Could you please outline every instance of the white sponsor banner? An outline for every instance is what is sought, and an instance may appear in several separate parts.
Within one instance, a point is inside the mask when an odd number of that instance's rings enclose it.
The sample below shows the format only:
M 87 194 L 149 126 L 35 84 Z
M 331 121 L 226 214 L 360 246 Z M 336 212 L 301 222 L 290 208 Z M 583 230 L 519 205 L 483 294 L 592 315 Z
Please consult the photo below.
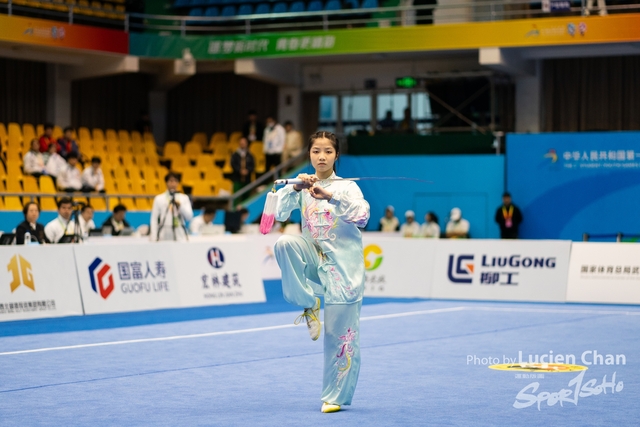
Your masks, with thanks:
M 265 302 L 266 298 L 259 265 L 261 261 L 261 246 L 252 241 L 244 240 L 233 240 L 226 240 L 175 245 L 171 248 L 179 279 L 179 287 L 181 306 L 190 306 L 216 305 L 259 302 Z
M 134 311 L 180 307 L 180 298 L 172 246 L 182 246 L 186 244 L 168 242 L 143 245 L 78 245 L 74 247 L 78 275 L 85 312 L 87 314 Z
M 574 302 L 614 303 L 629 304 L 640 304 L 640 245 L 636 244 L 614 243 L 600 243 L 578 242 L 573 244 L 568 278 L 567 301 Z
M 281 279 L 281 271 L 274 256 L 274 247 L 277 240 L 283 234 L 279 233 L 272 233 L 265 235 L 252 235 L 251 239 L 259 249 L 260 259 L 260 266 L 261 276 L 263 280 L 276 280 Z
M 391 237 L 376 233 L 366 233 L 363 237 L 365 264 L 365 297 L 417 297 L 428 298 L 430 294 L 430 289 L 436 251 L 437 241 L 433 239 L 411 239 L 399 237 Z
M 432 298 L 462 299 L 565 302 L 567 281 L 571 241 L 497 240 L 439 240 L 438 245 L 433 279 Z
M 0 321 L 29 319 L 78 315 L 83 313 L 75 266 L 73 251 L 71 245 L 54 246 L 8 246 L 0 247 Z

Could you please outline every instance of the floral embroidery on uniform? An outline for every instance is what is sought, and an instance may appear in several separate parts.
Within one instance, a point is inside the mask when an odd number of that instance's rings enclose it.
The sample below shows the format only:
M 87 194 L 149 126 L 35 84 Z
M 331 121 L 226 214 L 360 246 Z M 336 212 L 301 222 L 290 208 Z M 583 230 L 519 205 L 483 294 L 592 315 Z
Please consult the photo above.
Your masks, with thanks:
M 330 211 L 320 211 L 317 200 L 313 200 L 311 203 L 307 204 L 305 208 L 304 207 L 305 228 L 309 230 L 312 238 L 324 240 L 335 240 L 336 236 L 335 233 L 330 233 L 330 230 L 337 227 L 337 217 L 334 217 Z
M 342 341 L 338 354 L 336 355 L 337 359 L 335 365 L 338 368 L 337 385 L 347 376 L 351 368 L 351 360 L 355 351 L 352 344 L 356 337 L 356 332 L 350 328 L 348 328 L 347 332 L 338 338 Z

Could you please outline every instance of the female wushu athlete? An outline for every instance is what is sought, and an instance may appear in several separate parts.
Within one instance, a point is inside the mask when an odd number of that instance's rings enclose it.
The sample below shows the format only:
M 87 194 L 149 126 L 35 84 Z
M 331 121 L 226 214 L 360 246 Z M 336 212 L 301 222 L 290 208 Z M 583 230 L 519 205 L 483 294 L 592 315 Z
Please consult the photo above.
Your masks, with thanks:
M 282 272 L 283 295 L 287 301 L 304 308 L 304 312 L 295 322 L 306 320 L 311 339 L 318 340 L 321 331 L 319 296 L 324 295 L 325 302 L 324 319 L 325 330 L 324 347 L 324 375 L 322 397 L 322 412 L 337 412 L 342 405 L 350 405 L 356 386 L 360 369 L 359 320 L 363 294 L 365 275 L 362 238 L 359 228 L 366 227 L 370 214 L 369 205 L 355 181 L 336 181 L 335 162 L 339 155 L 339 146 L 336 136 L 329 132 L 317 132 L 310 137 L 308 149 L 311 163 L 315 170 L 315 175 L 299 174 L 298 178 L 305 184 L 285 186 L 278 191 L 276 218 L 279 222 L 287 220 L 294 209 L 301 209 L 303 236 L 283 235 L 275 244 L 275 255 Z

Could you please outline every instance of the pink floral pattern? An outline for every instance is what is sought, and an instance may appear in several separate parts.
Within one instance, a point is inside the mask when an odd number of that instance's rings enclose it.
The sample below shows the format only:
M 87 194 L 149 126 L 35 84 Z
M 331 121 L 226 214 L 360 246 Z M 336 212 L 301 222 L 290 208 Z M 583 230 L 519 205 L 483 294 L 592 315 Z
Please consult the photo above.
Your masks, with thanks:
M 337 218 L 329 211 L 320 211 L 318 207 L 318 201 L 316 200 L 306 205 L 303 214 L 306 222 L 305 227 L 309 232 L 312 238 L 322 240 L 335 240 L 336 236 L 335 233 L 330 233 L 331 230 L 337 227 Z
M 352 344 L 356 337 L 356 331 L 348 328 L 347 332 L 338 338 L 342 341 L 338 354 L 336 356 L 337 360 L 335 365 L 338 369 L 337 381 L 336 385 L 340 385 L 341 381 L 348 375 L 351 369 L 351 360 L 354 353 L 354 349 Z

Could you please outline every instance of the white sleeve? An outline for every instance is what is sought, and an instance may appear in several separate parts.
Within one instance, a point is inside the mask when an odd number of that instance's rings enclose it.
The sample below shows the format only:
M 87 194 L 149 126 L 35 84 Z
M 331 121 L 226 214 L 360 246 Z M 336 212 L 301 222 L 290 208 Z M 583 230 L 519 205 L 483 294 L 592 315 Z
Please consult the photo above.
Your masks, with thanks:
M 57 178 L 57 184 L 59 189 L 63 189 L 68 188 L 68 181 L 67 177 L 68 173 L 68 168 L 64 168 L 66 169 L 59 171 Z
M 367 201 L 365 200 L 361 191 L 357 184 L 350 182 L 344 190 L 336 190 L 328 202 L 336 207 L 335 212 L 342 220 L 349 223 L 353 223 L 360 228 L 364 228 L 367 224 L 370 214 L 370 207 Z
M 103 190 L 105 186 L 104 175 L 102 170 L 99 170 L 99 172 L 96 185 L 95 188 L 98 192 L 99 191 Z
M 159 199 L 157 196 L 154 200 L 152 207 L 150 221 L 150 232 L 149 236 L 151 241 L 157 241 L 158 223 L 160 206 L 159 205 Z
M 56 239 L 56 229 L 55 231 L 56 225 L 55 220 L 50 222 L 45 226 L 45 227 L 44 231 L 46 236 L 51 243 L 56 243 L 58 239 Z
M 277 221 L 282 222 L 286 221 L 289 218 L 292 211 L 300 208 L 301 194 L 293 188 L 293 185 L 288 185 L 276 191 L 278 196 L 275 217 Z
M 188 221 L 192 219 L 193 217 L 193 212 L 191 204 L 191 202 L 188 196 L 184 194 L 180 194 L 180 206 L 179 211 L 184 221 Z
M 286 137 L 286 132 L 282 126 L 278 125 L 275 130 L 276 130 L 276 144 L 275 142 L 277 152 L 282 152 L 284 149 Z

